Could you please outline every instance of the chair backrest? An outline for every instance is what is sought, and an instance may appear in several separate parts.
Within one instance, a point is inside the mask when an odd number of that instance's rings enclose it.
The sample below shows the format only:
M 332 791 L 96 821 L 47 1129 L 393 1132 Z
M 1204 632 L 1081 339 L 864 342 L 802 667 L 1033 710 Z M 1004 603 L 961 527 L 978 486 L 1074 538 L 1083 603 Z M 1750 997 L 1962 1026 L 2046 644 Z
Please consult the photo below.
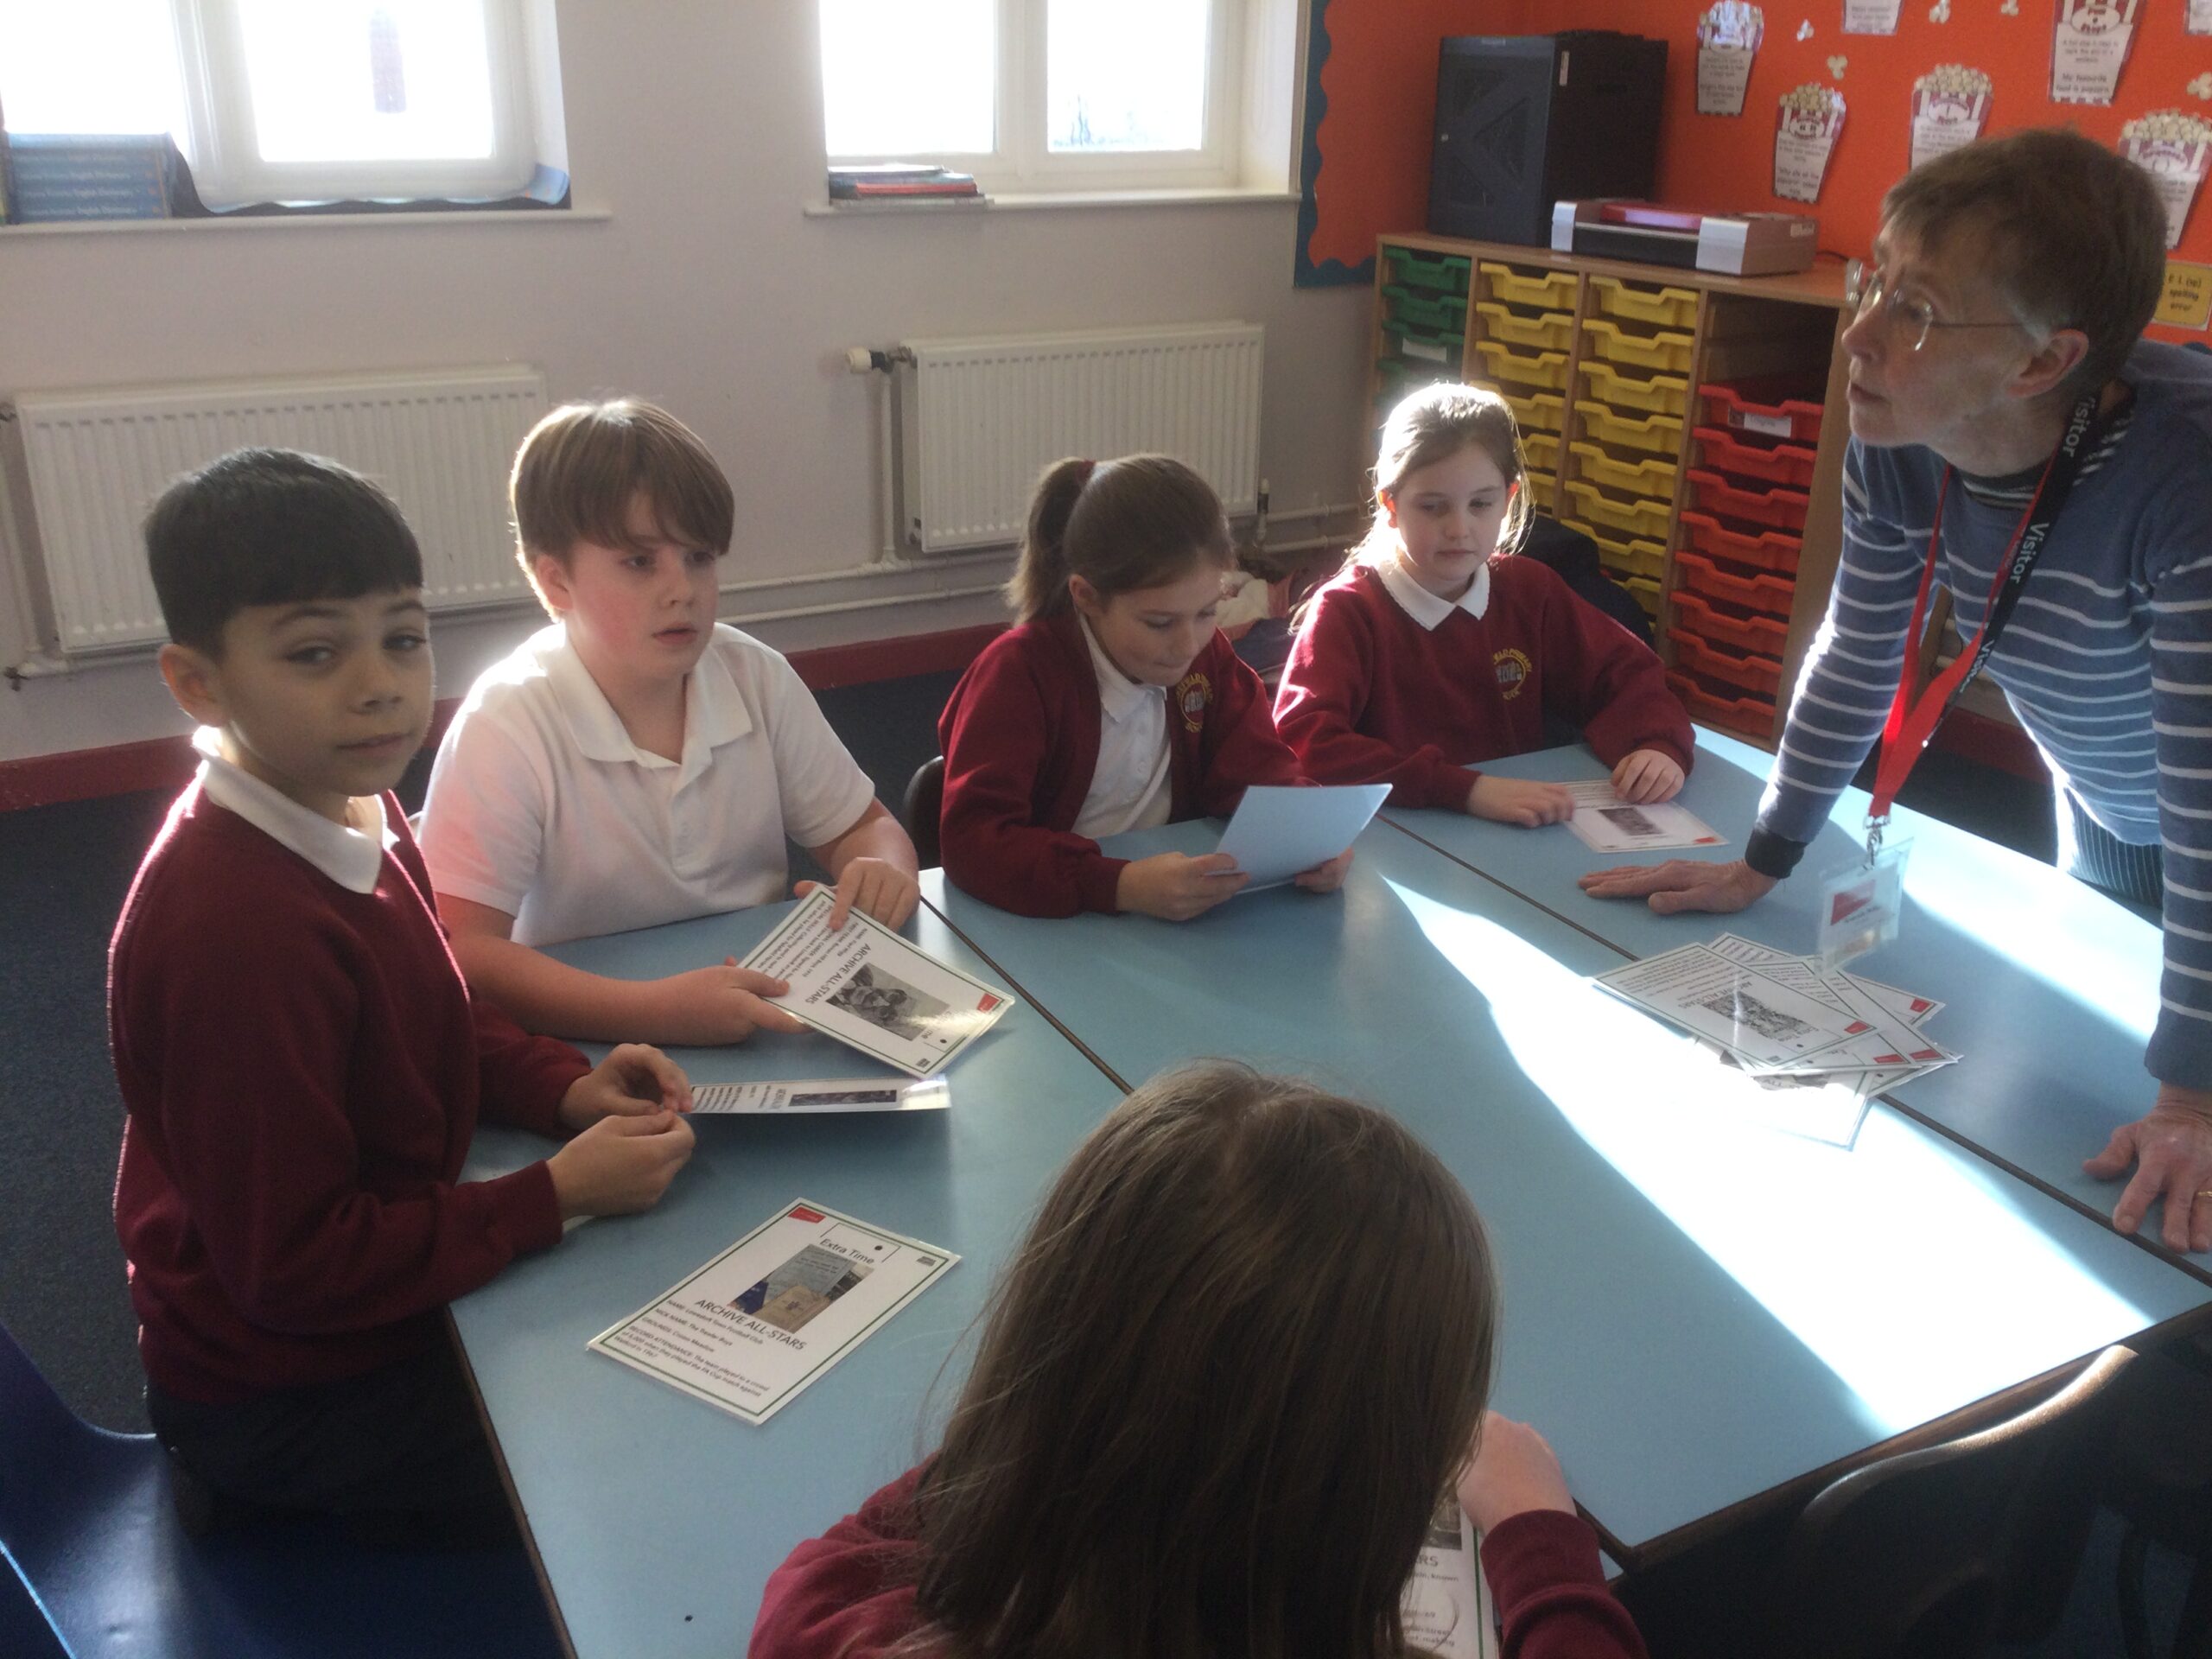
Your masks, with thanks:
M 941 756 L 933 758 L 917 769 L 908 783 L 903 800 L 902 817 L 908 835 L 915 847 L 921 867 L 925 868 L 941 864 L 940 825 L 944 785 L 944 759 Z
M 57 1479 L 66 1478 L 73 1456 L 90 1433 L 55 1392 L 5 1325 L 0 1323 L 0 1546 L 18 1553 L 26 1548 L 41 1526 L 48 1494 Z
M 1955 1440 L 1882 1459 L 1841 1477 L 1818 1495 L 1798 1519 L 1784 1549 L 1773 1600 L 1775 1652 L 1809 1659 L 1885 1659 L 1891 1656 L 1973 1659 L 2008 1620 L 2009 1599 L 2017 1594 L 2029 1519 L 2039 1533 L 2057 1524 L 2044 1477 L 2077 1464 L 2071 1441 L 2106 1432 L 2112 1388 L 2133 1356 L 2116 1346 L 2103 1352 L 2066 1389 L 2010 1420 Z

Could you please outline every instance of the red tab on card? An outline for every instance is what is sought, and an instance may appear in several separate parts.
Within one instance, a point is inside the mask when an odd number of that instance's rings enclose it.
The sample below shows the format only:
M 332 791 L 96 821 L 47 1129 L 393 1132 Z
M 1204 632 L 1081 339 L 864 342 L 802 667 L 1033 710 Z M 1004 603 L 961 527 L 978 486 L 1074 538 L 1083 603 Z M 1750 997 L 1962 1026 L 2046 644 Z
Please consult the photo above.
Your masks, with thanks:
M 796 1205 L 788 1213 L 788 1218 L 811 1224 L 820 1223 L 826 1218 L 823 1213 L 807 1207 Z
M 998 1006 L 1001 1000 L 997 995 L 986 993 L 980 1000 L 977 1005 L 978 1012 L 987 1012 Z

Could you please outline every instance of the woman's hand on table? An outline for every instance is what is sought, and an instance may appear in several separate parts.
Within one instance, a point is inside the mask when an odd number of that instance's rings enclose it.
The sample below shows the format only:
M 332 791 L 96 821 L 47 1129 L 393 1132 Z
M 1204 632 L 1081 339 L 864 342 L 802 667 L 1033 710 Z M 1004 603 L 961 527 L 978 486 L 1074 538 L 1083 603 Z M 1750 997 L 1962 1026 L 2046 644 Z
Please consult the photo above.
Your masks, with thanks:
M 2163 1243 L 2174 1251 L 2212 1252 L 2212 1091 L 2162 1083 L 2154 1108 L 2144 1118 L 2115 1128 L 2102 1152 L 2084 1161 L 2084 1171 L 2101 1179 L 2117 1179 L 2133 1166 L 2135 1171 L 2115 1206 L 2113 1224 L 2122 1235 L 2136 1232 L 2153 1200 L 2164 1198 Z
M 1726 912 L 1743 910 L 1777 886 L 1777 879 L 1757 874 L 1740 860 L 1726 862 L 1676 859 L 1655 866 L 1622 866 L 1586 873 L 1577 879 L 1582 892 L 1599 899 L 1646 899 L 1655 913 L 1671 914 L 1690 911 Z

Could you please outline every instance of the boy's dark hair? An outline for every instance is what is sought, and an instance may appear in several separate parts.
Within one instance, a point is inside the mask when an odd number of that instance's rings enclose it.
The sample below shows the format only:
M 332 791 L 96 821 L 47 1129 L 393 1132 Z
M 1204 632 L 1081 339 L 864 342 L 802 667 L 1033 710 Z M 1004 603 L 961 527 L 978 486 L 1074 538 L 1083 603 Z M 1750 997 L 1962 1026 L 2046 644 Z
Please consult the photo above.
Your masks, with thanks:
M 619 399 L 564 404 L 545 416 L 524 439 L 511 474 L 510 497 L 521 566 L 536 585 L 533 559 L 548 555 L 566 566 L 578 542 L 641 552 L 627 523 L 633 500 L 641 494 L 651 504 L 660 536 L 723 556 L 734 535 L 734 493 L 705 442 L 673 415 L 641 399 Z
M 1490 1389 L 1498 1291 L 1482 1226 L 1461 1184 L 1407 1130 L 1384 1114 L 1296 1080 L 1211 1062 L 1148 1082 L 1102 1121 L 1057 1179 L 993 1296 L 973 1368 L 919 1497 L 917 1605 L 928 1624 L 900 1652 L 963 1659 L 1077 1654 L 1104 1656 L 1330 1655 L 1335 1659 L 1402 1659 L 1400 1600 L 1433 1516 L 1462 1466 Z
M 1979 238 L 1979 262 L 2022 322 L 2042 333 L 2079 328 L 2088 338 L 2088 352 L 2061 389 L 2070 397 L 2101 387 L 2118 373 L 2156 309 L 2164 281 L 2165 215 L 2157 187 L 2146 169 L 2075 130 L 2038 127 L 1980 141 L 1921 164 L 1889 189 L 1881 208 L 1884 230 L 1908 237 L 1933 254 L 1959 234 Z
M 417 541 L 395 502 L 375 483 L 335 461 L 283 448 L 249 448 L 231 453 L 170 484 L 152 508 L 143 525 L 149 570 L 170 639 L 214 658 L 220 655 L 224 627 L 235 614 L 250 607 L 346 598 L 422 587 L 423 569 Z

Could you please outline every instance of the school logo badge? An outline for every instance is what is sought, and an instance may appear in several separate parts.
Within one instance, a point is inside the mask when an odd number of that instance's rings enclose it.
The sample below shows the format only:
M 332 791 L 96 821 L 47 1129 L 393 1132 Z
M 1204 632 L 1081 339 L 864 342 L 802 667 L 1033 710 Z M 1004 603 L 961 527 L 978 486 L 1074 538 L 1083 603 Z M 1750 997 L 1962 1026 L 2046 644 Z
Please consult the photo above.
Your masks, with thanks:
M 1518 648 L 1508 647 L 1494 652 L 1493 662 L 1497 682 L 1503 698 L 1510 701 L 1519 695 L 1533 671 L 1532 659 Z
M 1185 677 L 1175 689 L 1176 700 L 1187 730 L 1194 734 L 1202 730 L 1205 711 L 1212 699 L 1213 692 L 1209 677 L 1202 673 L 1193 673 Z

